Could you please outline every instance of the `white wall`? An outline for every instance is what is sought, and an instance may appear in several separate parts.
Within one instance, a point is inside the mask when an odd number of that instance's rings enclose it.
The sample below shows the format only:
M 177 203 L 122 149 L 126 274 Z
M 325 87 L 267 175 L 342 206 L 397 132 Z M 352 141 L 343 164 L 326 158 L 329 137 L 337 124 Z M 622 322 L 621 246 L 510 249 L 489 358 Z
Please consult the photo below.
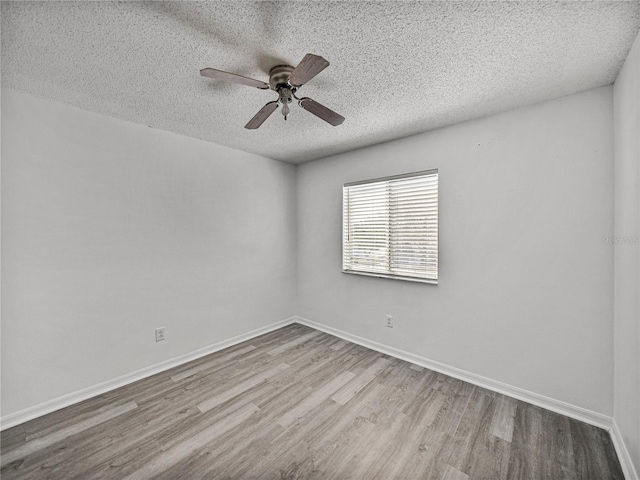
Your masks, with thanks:
M 2 412 L 3 416 L 284 319 L 294 313 L 295 283 L 295 167 L 220 146 L 110 118 L 7 90 L 2 91 Z M 154 342 L 154 327 L 166 326 L 166 342 Z
M 297 314 L 309 320 L 609 416 L 613 414 L 613 247 L 601 241 L 613 233 L 612 87 L 604 87 L 541 104 L 305 164 L 298 168 L 298 299 Z M 438 167 L 440 176 L 440 282 L 438 286 L 341 274 L 341 191 L 342 183 Z M 395 316 L 395 328 L 384 327 L 385 313 Z
M 615 163 L 615 242 L 614 267 L 615 276 L 614 299 L 614 362 L 615 366 L 614 399 L 614 416 L 635 467 L 640 473 L 640 240 L 640 151 L 640 35 L 636 40 L 614 85 L 614 141 Z

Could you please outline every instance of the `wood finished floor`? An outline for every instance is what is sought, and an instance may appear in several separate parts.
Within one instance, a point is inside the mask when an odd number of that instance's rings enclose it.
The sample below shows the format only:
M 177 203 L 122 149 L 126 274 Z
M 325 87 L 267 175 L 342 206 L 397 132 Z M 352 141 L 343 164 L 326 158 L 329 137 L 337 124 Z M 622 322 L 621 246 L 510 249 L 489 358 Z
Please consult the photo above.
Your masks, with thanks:
M 396 359 L 298 324 L 270 333 L 7 430 L 1 436 L 1 475 L 3 479 L 339 479 L 432 479 L 436 480 L 499 479 L 624 479 L 608 433 L 578 421 Z

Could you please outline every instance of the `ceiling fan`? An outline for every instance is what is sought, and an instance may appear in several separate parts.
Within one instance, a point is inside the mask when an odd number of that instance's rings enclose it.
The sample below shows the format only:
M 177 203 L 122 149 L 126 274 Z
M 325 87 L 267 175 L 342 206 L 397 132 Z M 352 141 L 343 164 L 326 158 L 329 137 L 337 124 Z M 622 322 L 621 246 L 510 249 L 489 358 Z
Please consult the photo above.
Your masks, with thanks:
M 295 95 L 296 91 L 322 71 L 329 66 L 329 62 L 322 57 L 308 53 L 296 67 L 288 65 L 278 65 L 271 68 L 270 73 L 269 83 L 211 68 L 205 68 L 200 71 L 201 76 L 249 86 L 265 90 L 270 89 L 278 93 L 278 100 L 269 102 L 244 126 L 248 129 L 257 129 L 277 109 L 278 104 L 282 104 L 282 113 L 286 121 L 290 111 L 289 105 L 295 98 L 301 107 L 333 126 L 337 126 L 343 123 L 344 117 L 308 97 L 299 98 Z

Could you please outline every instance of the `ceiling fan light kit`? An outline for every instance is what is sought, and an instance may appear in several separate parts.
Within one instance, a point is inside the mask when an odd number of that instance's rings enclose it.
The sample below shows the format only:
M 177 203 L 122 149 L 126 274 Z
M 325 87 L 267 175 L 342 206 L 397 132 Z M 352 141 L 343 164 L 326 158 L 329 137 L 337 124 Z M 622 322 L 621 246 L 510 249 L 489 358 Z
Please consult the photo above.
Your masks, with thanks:
M 291 110 L 289 105 L 294 99 L 298 100 L 298 105 L 333 126 L 337 126 L 343 123 L 344 117 L 308 97 L 299 98 L 295 95 L 296 91 L 328 66 L 329 62 L 322 57 L 308 53 L 296 67 L 289 65 L 277 65 L 271 68 L 268 84 L 261 81 L 235 74 L 211 68 L 205 68 L 200 71 L 201 75 L 206 77 L 249 86 L 264 90 L 270 89 L 278 93 L 278 100 L 269 102 L 244 126 L 248 129 L 256 129 L 282 104 L 281 112 L 286 121 Z

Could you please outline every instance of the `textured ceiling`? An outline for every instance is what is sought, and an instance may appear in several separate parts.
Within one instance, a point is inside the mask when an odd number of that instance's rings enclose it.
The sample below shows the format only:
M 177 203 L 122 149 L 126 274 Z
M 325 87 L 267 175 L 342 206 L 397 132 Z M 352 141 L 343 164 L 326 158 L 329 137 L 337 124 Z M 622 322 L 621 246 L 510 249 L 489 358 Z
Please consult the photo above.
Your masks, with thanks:
M 595 87 L 613 83 L 640 27 L 640 1 L 410 2 L 213 2 L 2 2 L 2 85 L 93 111 L 292 163 L 299 163 Z M 255 132 L 242 127 L 266 102 L 277 99 L 275 93 L 200 77 L 199 69 L 212 67 L 267 81 L 269 68 L 280 63 L 296 65 L 308 51 L 326 58 L 332 64 L 300 90 L 299 95 L 309 96 L 346 117 L 344 124 L 334 128 L 295 105 L 287 123 L 277 111 Z

